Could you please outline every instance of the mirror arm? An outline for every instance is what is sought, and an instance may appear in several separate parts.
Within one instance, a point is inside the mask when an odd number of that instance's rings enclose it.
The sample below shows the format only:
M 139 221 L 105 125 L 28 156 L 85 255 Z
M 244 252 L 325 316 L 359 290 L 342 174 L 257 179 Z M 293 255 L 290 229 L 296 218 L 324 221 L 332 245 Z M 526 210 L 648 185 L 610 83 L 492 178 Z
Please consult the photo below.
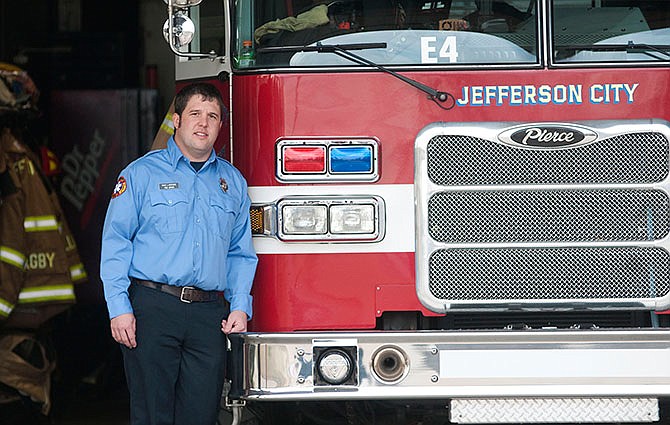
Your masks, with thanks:
M 174 0 L 168 0 L 168 24 L 170 40 L 169 44 L 171 49 L 174 54 L 179 56 L 186 57 L 206 57 L 213 61 L 217 59 L 220 56 L 213 50 L 208 53 L 191 53 L 183 52 L 179 51 L 179 49 L 175 47 L 174 37 L 174 9 L 180 9 L 172 4 Z

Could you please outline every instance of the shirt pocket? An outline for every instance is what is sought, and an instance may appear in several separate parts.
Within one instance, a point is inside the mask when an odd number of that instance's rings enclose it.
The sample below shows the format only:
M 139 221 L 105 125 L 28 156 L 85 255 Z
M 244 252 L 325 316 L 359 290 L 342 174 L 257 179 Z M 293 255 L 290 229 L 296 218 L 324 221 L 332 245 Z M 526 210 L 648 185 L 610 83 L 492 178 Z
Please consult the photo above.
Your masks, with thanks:
M 160 231 L 166 233 L 172 233 L 181 232 L 185 231 L 187 216 L 189 213 L 189 200 L 184 192 L 177 190 L 162 190 L 149 193 L 151 208 L 150 216 L 156 227 Z
M 219 236 L 225 239 L 229 239 L 234 225 L 237 213 L 232 200 L 224 198 L 220 196 L 210 196 L 210 202 L 211 210 L 214 216 L 213 217 L 216 223 L 213 227 Z

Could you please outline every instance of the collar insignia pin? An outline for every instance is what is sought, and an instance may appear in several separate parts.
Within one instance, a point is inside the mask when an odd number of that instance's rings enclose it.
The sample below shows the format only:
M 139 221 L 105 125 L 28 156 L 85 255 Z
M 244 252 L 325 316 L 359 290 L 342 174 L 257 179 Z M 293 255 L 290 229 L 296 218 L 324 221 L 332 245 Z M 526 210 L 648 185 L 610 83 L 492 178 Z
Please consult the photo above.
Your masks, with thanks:
M 225 192 L 227 192 L 228 188 L 228 185 L 225 179 L 221 178 L 220 179 L 220 185 L 221 189 Z

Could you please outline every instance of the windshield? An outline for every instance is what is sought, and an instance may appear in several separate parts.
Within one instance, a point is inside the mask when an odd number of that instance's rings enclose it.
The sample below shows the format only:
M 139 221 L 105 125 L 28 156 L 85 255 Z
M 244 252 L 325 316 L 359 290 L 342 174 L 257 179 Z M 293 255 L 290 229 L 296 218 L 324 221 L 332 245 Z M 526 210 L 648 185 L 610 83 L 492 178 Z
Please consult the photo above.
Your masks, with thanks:
M 670 60 L 670 8 L 667 0 L 548 0 L 548 31 L 540 31 L 540 14 L 544 9 L 537 0 L 451 0 L 435 1 L 413 0 L 335 0 L 326 2 L 314 0 L 235 0 L 233 9 L 234 47 L 234 63 L 237 68 L 360 66 L 368 61 L 380 65 L 393 65 L 409 67 L 448 66 L 480 66 L 540 65 L 541 48 L 547 47 L 553 64 L 644 62 Z M 357 61 L 332 49 L 333 44 L 365 60 Z M 550 43 L 541 43 L 538 34 L 551 34 Z
M 647 0 L 643 1 L 621 0 L 579 1 L 555 0 L 552 11 L 554 59 L 557 64 L 570 63 L 609 62 L 613 63 L 630 62 L 669 61 L 670 57 L 670 3 L 666 0 Z
M 251 42 L 256 56 L 252 63 L 245 59 L 235 61 L 239 66 L 274 67 L 361 66 L 333 52 L 301 51 L 289 48 L 298 46 L 339 45 L 346 50 L 358 44 L 355 54 L 380 65 L 430 66 L 439 65 L 496 64 L 538 64 L 536 12 L 532 0 L 419 1 L 415 0 L 338 0 L 327 2 L 308 0 L 237 0 L 235 9 L 237 57 L 243 58 L 243 42 Z

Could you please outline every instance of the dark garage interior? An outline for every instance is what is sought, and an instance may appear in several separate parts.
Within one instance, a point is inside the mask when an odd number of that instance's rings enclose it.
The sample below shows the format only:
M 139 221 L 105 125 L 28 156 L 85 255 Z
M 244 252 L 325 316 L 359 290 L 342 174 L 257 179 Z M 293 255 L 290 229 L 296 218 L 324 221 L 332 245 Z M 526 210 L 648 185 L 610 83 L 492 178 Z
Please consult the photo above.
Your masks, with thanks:
M 121 1 L 72 0 L 22 1 L 0 0 L 0 69 L 25 71 L 37 90 L 31 92 L 24 85 L 17 90 L 33 94 L 29 106 L 14 107 L 0 102 L 0 125 L 31 151 L 47 191 L 55 194 L 76 244 L 76 248 L 87 277 L 74 285 L 75 299 L 61 304 L 47 313 L 40 311 L 38 320 L 23 320 L 17 312 L 0 324 L 0 387 L 0 425 L 55 424 L 128 424 L 128 400 L 119 348 L 111 338 L 99 274 L 99 237 L 106 207 L 119 171 L 127 162 L 146 152 L 167 109 L 174 89 L 173 57 L 162 37 L 161 29 L 167 14 L 163 0 Z M 10 360 L 14 359 L 27 365 L 27 371 L 12 375 Z M 15 382 L 29 380 L 35 388 L 30 391 Z M 4 85 L 19 83 L 11 78 L 4 78 Z M 7 285 L 12 276 L 3 274 L 3 284 Z M 36 312 L 27 310 L 22 312 L 27 317 Z

